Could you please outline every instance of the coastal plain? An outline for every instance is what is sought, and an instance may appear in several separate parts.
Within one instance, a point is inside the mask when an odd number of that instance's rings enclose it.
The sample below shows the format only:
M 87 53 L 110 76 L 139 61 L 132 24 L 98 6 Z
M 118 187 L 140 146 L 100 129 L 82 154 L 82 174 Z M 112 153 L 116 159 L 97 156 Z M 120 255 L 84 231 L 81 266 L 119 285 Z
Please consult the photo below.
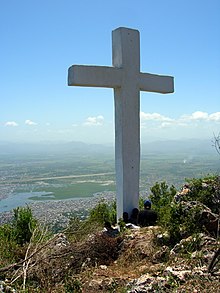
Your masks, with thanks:
M 112 148 L 92 148 L 88 147 L 82 150 L 48 151 L 37 150 L 22 152 L 5 152 L 0 154 L 0 215 L 3 220 L 5 212 L 9 213 L 9 207 L 7 207 L 7 199 L 13 197 L 13 208 L 17 206 L 31 205 L 35 209 L 42 212 L 38 217 L 44 217 L 48 210 L 53 206 L 56 211 L 54 217 L 58 214 L 57 208 L 60 206 L 59 214 L 64 214 L 68 211 L 70 213 L 80 209 L 80 215 L 83 216 L 93 204 L 103 197 L 113 200 L 115 196 L 115 168 L 114 153 Z M 148 196 L 150 192 L 150 188 L 157 182 L 166 181 L 168 185 L 173 185 L 179 189 L 185 182 L 186 178 L 196 178 L 204 176 L 208 174 L 219 174 L 220 167 L 219 160 L 219 155 L 215 152 L 214 148 L 207 148 L 200 144 L 191 144 L 187 149 L 187 145 L 163 143 L 152 146 L 148 145 L 142 145 L 140 179 L 140 195 L 144 197 Z M 25 200 L 19 200 L 25 196 Z

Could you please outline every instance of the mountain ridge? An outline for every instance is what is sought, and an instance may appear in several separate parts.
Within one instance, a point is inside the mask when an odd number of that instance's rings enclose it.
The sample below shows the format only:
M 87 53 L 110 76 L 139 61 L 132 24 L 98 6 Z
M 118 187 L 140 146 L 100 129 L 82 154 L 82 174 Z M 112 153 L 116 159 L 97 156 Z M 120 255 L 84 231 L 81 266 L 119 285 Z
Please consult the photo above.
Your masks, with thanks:
M 83 154 L 104 152 L 105 153 L 114 153 L 114 146 L 109 144 L 91 144 L 78 141 L 64 142 L 50 142 L 28 143 L 24 143 L 10 142 L 2 141 L 0 144 L 0 154 L 2 155 L 30 153 L 51 153 L 55 154 L 66 153 L 64 154 L 70 153 Z M 207 139 L 189 139 L 185 140 L 165 140 L 157 141 L 146 143 L 141 143 L 141 152 L 144 153 L 151 153 L 159 152 L 157 153 L 184 152 L 195 152 L 200 154 L 205 153 L 215 153 L 215 150 L 212 141 Z

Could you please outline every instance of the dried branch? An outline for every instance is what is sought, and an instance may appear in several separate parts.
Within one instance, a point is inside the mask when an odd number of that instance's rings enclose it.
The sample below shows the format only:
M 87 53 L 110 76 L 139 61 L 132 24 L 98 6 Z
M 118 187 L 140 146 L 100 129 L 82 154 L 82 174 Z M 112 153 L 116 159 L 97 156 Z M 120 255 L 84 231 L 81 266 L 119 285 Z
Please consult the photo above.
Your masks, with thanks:
M 30 259 L 34 256 L 40 251 L 47 246 L 53 241 L 57 238 L 59 237 L 59 235 L 55 235 L 54 237 L 48 240 L 45 244 L 41 246 L 37 249 L 25 259 L 16 263 L 14 263 L 10 265 L 6 266 L 2 268 L 0 268 L 0 272 L 4 272 L 14 268 L 16 267 L 20 267 L 24 264 L 23 263 Z

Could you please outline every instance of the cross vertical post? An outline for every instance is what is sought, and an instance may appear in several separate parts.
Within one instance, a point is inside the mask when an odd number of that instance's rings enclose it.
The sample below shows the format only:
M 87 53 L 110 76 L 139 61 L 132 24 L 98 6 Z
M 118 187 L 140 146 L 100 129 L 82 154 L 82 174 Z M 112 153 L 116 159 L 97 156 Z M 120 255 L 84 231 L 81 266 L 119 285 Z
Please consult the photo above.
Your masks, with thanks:
M 124 72 L 120 87 L 114 89 L 115 111 L 115 156 L 116 178 L 117 215 L 119 220 L 125 211 L 130 215 L 133 208 L 139 206 L 139 183 L 140 161 L 140 124 L 139 120 L 140 106 L 140 102 L 138 82 L 138 77 L 140 70 L 140 63 L 139 32 L 135 30 L 123 29 L 120 28 L 113 31 L 112 36 L 113 56 L 113 66 L 117 68 L 122 68 Z
M 117 218 L 118 221 L 123 216 L 123 212 L 127 212 L 130 215 L 133 208 L 138 208 L 139 194 L 140 151 L 140 90 L 149 92 L 168 93 L 174 92 L 174 81 L 172 76 L 164 76 L 140 72 L 140 46 L 139 31 L 126 28 L 118 28 L 112 32 L 112 59 L 113 67 L 101 66 L 90 66 L 74 65 L 69 68 L 68 75 L 68 86 L 75 86 L 105 87 L 114 89 L 115 111 L 115 155 L 116 177 Z

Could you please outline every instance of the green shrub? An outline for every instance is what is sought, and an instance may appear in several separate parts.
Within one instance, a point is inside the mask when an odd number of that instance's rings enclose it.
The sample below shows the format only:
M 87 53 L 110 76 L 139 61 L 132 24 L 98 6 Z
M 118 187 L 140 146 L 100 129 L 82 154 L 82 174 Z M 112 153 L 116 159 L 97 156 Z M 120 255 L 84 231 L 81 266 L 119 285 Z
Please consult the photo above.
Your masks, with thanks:
M 171 244 L 175 244 L 183 238 L 187 237 L 193 234 L 198 233 L 201 231 L 201 226 L 199 225 L 199 221 L 201 214 L 201 207 L 199 206 L 194 206 L 188 210 L 186 210 L 186 206 L 181 203 L 176 204 L 172 203 L 171 205 L 169 217 L 168 221 L 166 224 L 166 228 L 168 231 L 170 235 L 170 240 Z
M 144 208 L 144 203 L 145 201 L 147 199 L 143 197 L 139 197 L 139 210 L 143 210 Z
M 30 241 L 34 228 L 36 227 L 37 221 L 33 216 L 32 214 L 32 210 L 27 206 L 28 207 L 19 207 L 15 209 L 14 210 L 14 217 L 12 223 L 13 232 L 15 240 L 19 245 L 23 245 L 28 242 Z
M 0 266 L 4 266 L 9 262 L 13 262 L 19 260 L 24 252 L 22 252 L 22 247 L 24 244 L 29 242 L 32 236 L 33 231 L 37 224 L 37 220 L 33 217 L 31 209 L 29 207 L 20 208 L 14 209 L 13 219 L 11 223 L 0 226 Z
M 14 262 L 15 260 L 15 252 L 18 246 L 15 240 L 14 239 L 13 229 L 12 229 L 11 225 L 7 224 L 3 224 L 5 225 L 0 226 L 0 267 L 1 267 L 5 265 L 9 262 Z
M 157 181 L 154 186 L 151 189 L 152 194 L 150 196 L 152 203 L 155 207 L 165 206 L 171 203 L 176 193 L 177 192 L 175 187 L 173 185 L 170 187 L 168 186 L 166 182 L 161 182 L 160 185 Z
M 207 206 L 215 213 L 219 213 L 220 209 L 220 177 L 216 175 L 210 175 L 204 178 L 200 178 L 196 179 L 196 178 L 186 180 L 188 183 L 190 191 L 186 196 L 187 201 L 188 200 L 195 200 L 199 201 Z
M 111 224 L 115 224 L 116 222 L 116 202 L 114 201 L 113 203 L 109 204 L 106 203 L 104 199 L 102 199 L 97 205 L 97 206 L 93 208 L 90 212 L 89 217 L 89 221 L 93 221 L 98 223 L 102 225 L 107 221 L 111 223 Z
M 150 199 L 152 200 L 153 207 L 158 214 L 158 224 L 160 225 L 169 232 L 171 245 L 175 244 L 183 238 L 202 231 L 202 226 L 199 224 L 201 215 L 202 205 L 197 204 L 193 205 L 187 203 L 191 201 L 200 202 L 215 211 L 219 209 L 220 181 L 218 176 L 210 176 L 199 179 L 194 178 L 187 181 L 188 182 L 189 192 L 182 196 L 183 201 L 176 203 L 173 198 L 176 194 L 176 190 L 174 186 L 169 187 L 165 182 L 159 183 L 157 182 L 151 189 Z
M 79 219 L 77 216 L 73 216 L 69 221 L 67 228 L 66 227 L 65 232 L 68 236 L 68 239 L 75 242 L 81 241 L 85 240 L 88 236 L 89 234 L 93 234 L 101 229 L 103 229 L 105 221 L 106 222 L 110 222 L 113 226 L 116 222 L 116 202 L 114 201 L 113 203 L 109 204 L 103 199 L 101 199 L 97 205 L 94 208 L 90 210 L 88 218 L 84 220 Z
M 166 227 L 170 222 L 171 211 L 172 207 L 171 208 L 171 203 L 176 193 L 176 190 L 174 186 L 169 187 L 166 183 L 167 182 L 162 182 L 160 183 L 156 182 L 154 186 L 151 189 L 151 193 L 149 197 L 152 202 L 152 207 L 158 214 L 158 223 L 163 226 Z

